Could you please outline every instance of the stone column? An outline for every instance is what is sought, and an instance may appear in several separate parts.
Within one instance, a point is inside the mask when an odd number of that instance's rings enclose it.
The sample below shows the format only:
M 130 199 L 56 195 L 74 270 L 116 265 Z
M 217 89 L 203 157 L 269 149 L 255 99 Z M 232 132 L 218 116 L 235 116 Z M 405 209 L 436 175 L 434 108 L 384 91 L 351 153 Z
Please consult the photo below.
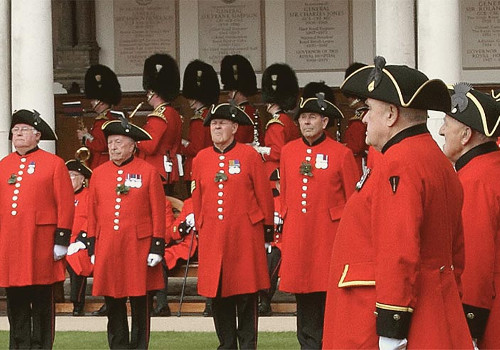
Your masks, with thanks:
M 461 80 L 461 53 L 459 0 L 418 0 L 417 6 L 418 10 L 417 14 L 418 22 L 418 68 L 427 75 L 431 79 L 436 78 L 441 79 L 448 84 L 453 84 Z M 443 122 L 444 113 L 438 112 L 429 112 L 428 127 L 437 143 L 441 146 L 444 142 L 444 138 L 439 136 L 438 132 Z
M 415 68 L 415 37 L 414 0 L 376 0 L 376 55 L 384 56 L 388 64 L 404 64 Z M 367 62 L 371 64 L 374 62 Z
M 10 87 L 10 1 L 0 1 L 0 67 L 4 67 L 0 71 L 0 99 L 0 159 L 9 153 L 11 149 L 9 140 L 8 139 L 11 119 L 10 117 L 12 112 L 11 110 Z
M 36 109 L 50 126 L 55 130 L 53 84 L 52 24 L 51 15 L 51 0 L 23 0 L 23 1 L 11 1 L 12 25 L 11 41 L 12 45 L 12 109 Z M 55 153 L 55 141 L 41 141 L 39 147 Z

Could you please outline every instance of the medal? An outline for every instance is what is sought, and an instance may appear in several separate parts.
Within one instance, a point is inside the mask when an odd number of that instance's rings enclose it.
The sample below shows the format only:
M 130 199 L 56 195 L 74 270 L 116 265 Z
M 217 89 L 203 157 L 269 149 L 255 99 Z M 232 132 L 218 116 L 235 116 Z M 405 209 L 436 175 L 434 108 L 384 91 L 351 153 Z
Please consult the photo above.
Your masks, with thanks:
M 241 171 L 240 167 L 240 163 L 239 160 L 229 160 L 229 166 L 228 170 L 229 174 L 239 174 Z
M 315 167 L 318 169 L 322 169 L 324 170 L 328 168 L 328 155 L 324 154 L 317 154 L 316 156 Z
M 132 188 L 141 188 L 142 186 L 142 175 L 138 174 L 127 174 L 127 176 L 124 185 L 129 187 Z
M 28 166 L 27 173 L 29 174 L 33 174 L 35 170 L 35 163 L 33 160 Z

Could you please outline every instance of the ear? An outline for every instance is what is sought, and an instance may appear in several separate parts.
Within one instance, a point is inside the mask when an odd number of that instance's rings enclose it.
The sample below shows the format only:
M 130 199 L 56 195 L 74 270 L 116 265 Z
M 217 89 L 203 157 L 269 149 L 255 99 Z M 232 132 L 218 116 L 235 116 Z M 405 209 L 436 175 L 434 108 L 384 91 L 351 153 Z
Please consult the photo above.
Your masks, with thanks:
M 400 111 L 398 107 L 392 104 L 388 104 L 387 108 L 386 121 L 386 125 L 390 127 L 394 126 L 395 122 L 396 123 L 400 116 Z
M 329 121 L 329 117 L 323 117 L 322 120 L 322 128 L 323 130 L 326 129 L 327 126 Z
M 460 141 L 463 146 L 467 145 L 471 140 L 473 135 L 473 132 L 471 128 L 466 126 L 466 127 L 463 128 L 461 132 L 461 137 Z
M 237 131 L 239 124 L 234 122 L 233 121 L 232 128 L 232 135 L 234 135 Z

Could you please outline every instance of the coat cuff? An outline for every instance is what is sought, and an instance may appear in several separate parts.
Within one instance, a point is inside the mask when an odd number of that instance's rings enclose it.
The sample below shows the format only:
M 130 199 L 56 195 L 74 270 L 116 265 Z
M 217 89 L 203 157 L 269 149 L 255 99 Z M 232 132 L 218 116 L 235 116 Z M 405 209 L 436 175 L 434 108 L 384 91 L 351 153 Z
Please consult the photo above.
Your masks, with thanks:
M 274 238 L 274 226 L 272 225 L 264 225 L 264 234 L 265 242 L 272 242 Z
M 178 225 L 178 232 L 181 238 L 182 238 L 189 234 L 192 229 L 192 227 L 187 224 L 185 220 Z
M 69 229 L 60 228 L 56 228 L 54 235 L 54 244 L 59 245 L 65 246 L 69 246 L 70 242 L 71 230 Z
M 89 238 L 87 232 L 83 231 L 80 231 L 76 239 L 76 241 L 79 241 L 85 244 L 85 245 L 88 249 L 89 243 Z
M 166 239 L 153 237 L 149 253 L 152 254 L 157 254 L 163 257 L 164 256 L 165 248 L 165 240 Z
M 481 339 L 483 337 L 488 319 L 490 312 L 488 309 L 471 306 L 472 305 L 463 304 L 463 308 L 466 318 L 471 335 L 472 339 L 473 338 Z
M 86 244 L 88 252 L 88 255 L 91 256 L 95 254 L 95 237 L 90 237 L 89 239 L 88 237 L 88 242 Z
M 408 334 L 411 320 L 413 309 L 409 308 L 377 303 L 375 313 L 377 317 L 376 324 L 376 330 L 378 335 L 390 338 L 403 339 L 408 337 Z

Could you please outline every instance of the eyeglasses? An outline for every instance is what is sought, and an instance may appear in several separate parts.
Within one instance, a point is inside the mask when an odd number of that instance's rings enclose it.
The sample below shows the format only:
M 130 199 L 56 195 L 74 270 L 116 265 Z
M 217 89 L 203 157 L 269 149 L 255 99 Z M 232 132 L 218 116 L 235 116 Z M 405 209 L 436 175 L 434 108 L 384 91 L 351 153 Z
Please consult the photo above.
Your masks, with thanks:
M 11 130 L 12 134 L 16 134 L 20 132 L 24 134 L 29 133 L 27 132 L 32 131 L 36 129 L 33 127 L 13 127 Z

